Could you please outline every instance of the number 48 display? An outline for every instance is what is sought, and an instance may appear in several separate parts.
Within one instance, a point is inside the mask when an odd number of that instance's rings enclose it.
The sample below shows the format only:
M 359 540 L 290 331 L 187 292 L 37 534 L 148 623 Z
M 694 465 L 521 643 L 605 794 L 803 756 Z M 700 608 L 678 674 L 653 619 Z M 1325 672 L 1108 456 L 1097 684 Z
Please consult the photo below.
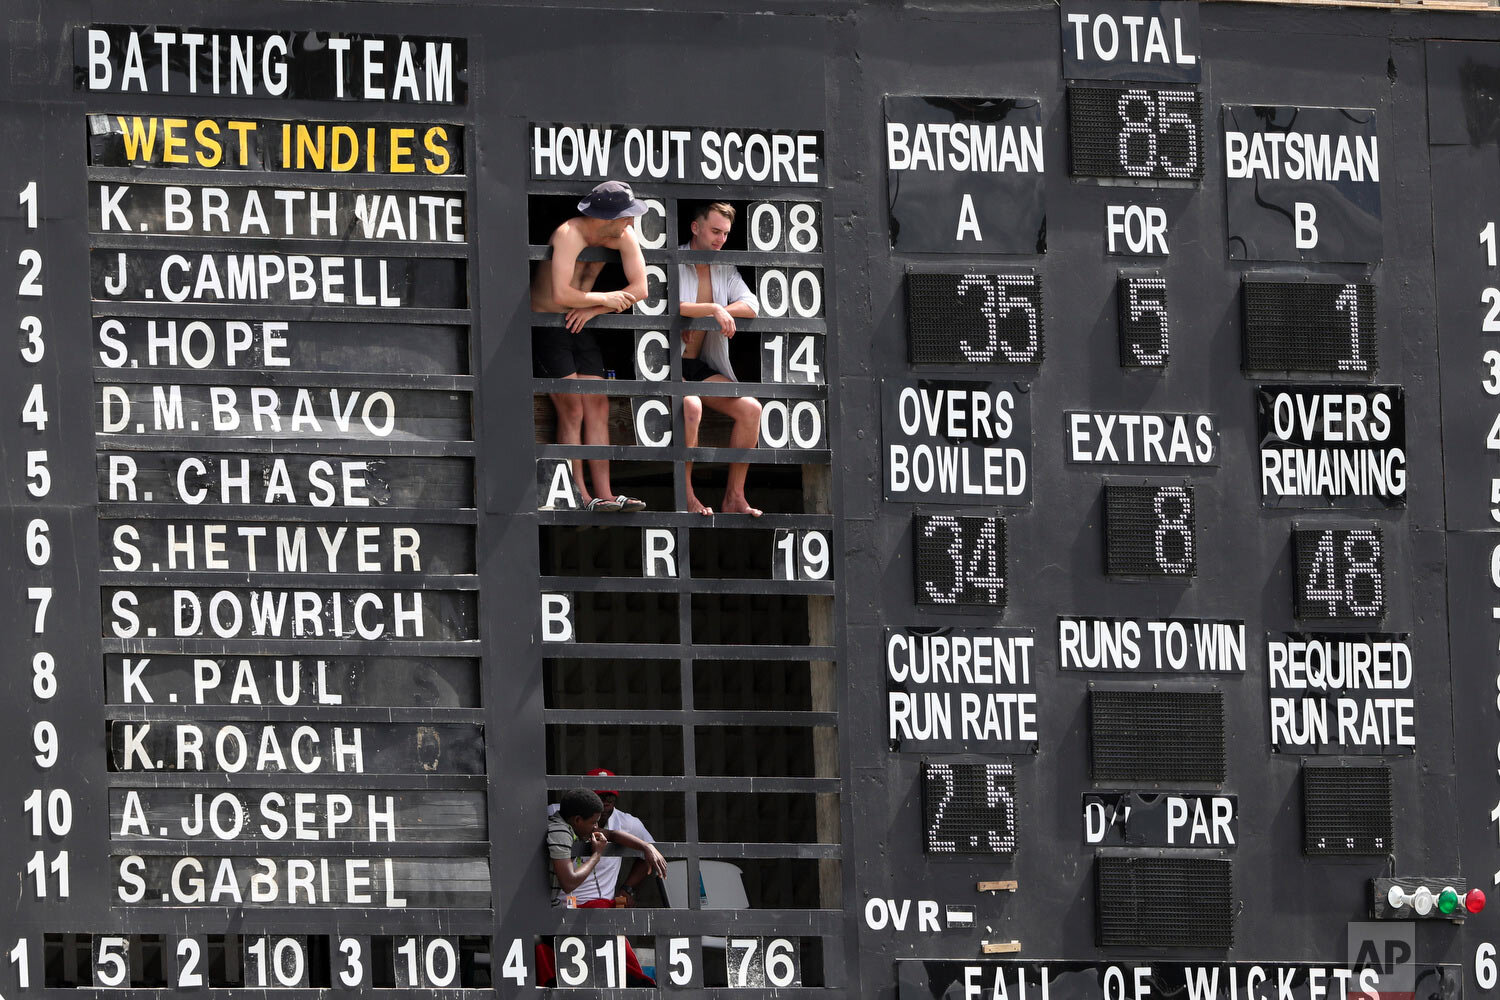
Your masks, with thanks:
M 1346 528 L 1295 528 L 1293 534 L 1295 561 L 1294 615 L 1300 619 L 1332 619 L 1379 620 L 1385 615 L 1383 532 L 1378 525 Z

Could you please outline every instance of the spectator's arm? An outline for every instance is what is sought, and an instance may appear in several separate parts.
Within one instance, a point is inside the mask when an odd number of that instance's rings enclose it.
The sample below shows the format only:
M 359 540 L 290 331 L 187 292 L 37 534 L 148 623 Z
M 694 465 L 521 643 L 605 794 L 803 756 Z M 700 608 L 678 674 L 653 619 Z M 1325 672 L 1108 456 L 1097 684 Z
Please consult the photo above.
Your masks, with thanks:
M 551 860 L 553 871 L 564 891 L 570 893 L 584 883 L 592 873 L 598 862 L 600 855 L 596 853 L 591 855 L 580 867 L 574 869 L 571 858 Z
M 757 316 L 759 311 L 759 301 L 746 283 L 736 267 L 728 279 L 728 308 L 731 314 L 740 318 L 749 318 Z
M 647 876 L 650 872 L 650 864 L 643 858 L 638 858 L 634 862 L 625 880 L 625 887 L 633 891 Z
M 632 302 L 642 301 L 647 298 L 648 290 L 644 258 L 635 234 L 634 227 L 629 227 L 621 234 L 619 252 L 627 284 L 624 291 L 630 295 Z
M 666 863 L 664 858 L 658 850 L 651 844 L 644 841 L 632 834 L 619 830 L 613 830 L 606 833 L 610 842 L 629 849 L 639 851 L 650 870 L 660 877 L 666 877 Z
M 553 238 L 551 259 L 548 265 L 551 269 L 553 301 L 561 308 L 568 310 L 596 307 L 619 312 L 644 296 L 644 271 L 643 266 L 639 294 L 631 296 L 632 289 L 609 292 L 598 292 L 574 288 L 572 283 L 578 257 L 584 247 L 582 238 L 567 229 L 561 229 Z

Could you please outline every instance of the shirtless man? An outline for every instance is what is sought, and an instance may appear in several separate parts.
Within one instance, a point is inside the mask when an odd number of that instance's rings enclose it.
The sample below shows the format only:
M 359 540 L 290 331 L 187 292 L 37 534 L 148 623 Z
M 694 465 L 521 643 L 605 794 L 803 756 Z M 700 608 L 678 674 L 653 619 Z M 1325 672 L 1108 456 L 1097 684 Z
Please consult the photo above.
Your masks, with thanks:
M 633 227 L 633 219 L 648 210 L 624 182 L 606 181 L 596 186 L 577 206 L 581 215 L 563 222 L 550 237 L 552 256 L 539 266 L 531 285 L 531 308 L 534 313 L 565 313 L 565 326 L 533 330 L 534 375 L 539 378 L 604 379 L 603 357 L 594 333 L 583 328 L 596 315 L 625 311 L 648 293 L 644 261 Z M 554 393 L 550 396 L 557 410 L 557 444 L 609 445 L 607 394 Z M 592 498 L 585 487 L 581 460 L 571 461 L 573 477 L 588 511 L 638 511 L 646 508 L 644 502 L 612 492 L 608 459 L 590 459 L 588 463 L 593 486 Z M 584 249 L 602 246 L 619 252 L 627 283 L 624 289 L 604 292 L 591 290 L 605 264 L 600 261 L 579 262 L 578 257 Z
M 759 303 L 733 264 L 683 264 L 679 265 L 680 315 L 690 319 L 712 318 L 718 329 L 684 330 L 682 373 L 685 381 L 737 382 L 728 355 L 728 340 L 736 334 L 735 320 L 757 316 Z M 689 396 L 683 398 L 686 447 L 696 447 L 703 406 L 724 413 L 733 419 L 729 447 L 744 449 L 757 447 L 762 405 L 751 396 Z M 735 219 L 735 207 L 721 201 L 700 206 L 691 224 L 691 240 L 679 249 L 714 251 L 722 249 Z M 744 492 L 748 463 L 730 463 L 721 512 L 761 516 L 762 511 L 749 505 Z M 691 481 L 692 462 L 685 464 L 687 504 L 689 511 L 709 516 L 714 511 L 696 498 Z

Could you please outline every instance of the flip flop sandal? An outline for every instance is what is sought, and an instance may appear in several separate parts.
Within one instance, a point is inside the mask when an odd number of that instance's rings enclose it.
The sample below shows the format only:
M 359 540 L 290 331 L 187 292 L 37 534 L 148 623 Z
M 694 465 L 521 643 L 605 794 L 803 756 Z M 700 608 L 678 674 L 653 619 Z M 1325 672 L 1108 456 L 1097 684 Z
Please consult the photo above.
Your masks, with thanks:
M 624 506 L 619 499 L 592 498 L 585 508 L 591 512 L 618 512 L 622 510 Z
M 621 505 L 617 508 L 626 512 L 636 512 L 646 510 L 647 504 L 643 501 L 622 494 L 615 497 L 615 502 Z

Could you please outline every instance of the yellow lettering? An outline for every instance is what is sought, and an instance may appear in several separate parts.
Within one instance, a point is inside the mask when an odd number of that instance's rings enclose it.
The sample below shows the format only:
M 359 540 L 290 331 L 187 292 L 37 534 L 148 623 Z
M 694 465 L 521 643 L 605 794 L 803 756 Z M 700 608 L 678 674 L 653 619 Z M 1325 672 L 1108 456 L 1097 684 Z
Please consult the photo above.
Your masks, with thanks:
M 390 169 L 392 173 L 415 173 L 415 167 L 410 158 L 412 153 L 411 140 L 415 138 L 415 130 L 410 128 L 391 129 L 390 142 Z
M 135 117 L 128 122 L 124 116 L 116 116 L 121 129 L 127 157 L 131 160 L 143 159 L 149 161 L 152 156 L 156 136 L 157 122 L 155 118 L 147 119 L 148 127 L 140 117 Z
M 338 125 L 333 127 L 330 155 L 330 167 L 335 172 L 350 172 L 358 162 L 358 138 L 353 129 L 346 125 Z
M 198 165 L 207 168 L 215 167 L 222 161 L 222 145 L 216 137 L 220 134 L 220 129 L 216 121 L 209 119 L 204 119 L 199 121 L 194 134 L 200 148 L 197 154 Z
M 297 127 L 298 134 L 297 153 L 297 161 L 298 169 L 307 169 L 309 165 L 318 170 L 325 169 L 325 135 L 324 126 L 318 125 L 312 127 L 299 123 Z
M 236 133 L 238 137 L 238 166 L 243 167 L 248 166 L 249 142 L 248 134 L 257 130 L 257 123 L 253 121 L 243 121 L 231 120 L 227 123 L 230 130 Z
M 187 164 L 191 161 L 185 153 L 177 150 L 185 150 L 187 143 L 185 138 L 177 134 L 179 130 L 185 130 L 188 124 L 186 119 L 172 118 L 163 120 L 163 138 L 162 159 L 164 163 Z
M 429 173 L 438 174 L 446 174 L 451 166 L 451 159 L 449 151 L 440 143 L 448 138 L 445 126 L 432 126 L 426 132 L 424 138 L 424 144 L 427 150 L 434 155 L 426 157 L 424 161 Z

